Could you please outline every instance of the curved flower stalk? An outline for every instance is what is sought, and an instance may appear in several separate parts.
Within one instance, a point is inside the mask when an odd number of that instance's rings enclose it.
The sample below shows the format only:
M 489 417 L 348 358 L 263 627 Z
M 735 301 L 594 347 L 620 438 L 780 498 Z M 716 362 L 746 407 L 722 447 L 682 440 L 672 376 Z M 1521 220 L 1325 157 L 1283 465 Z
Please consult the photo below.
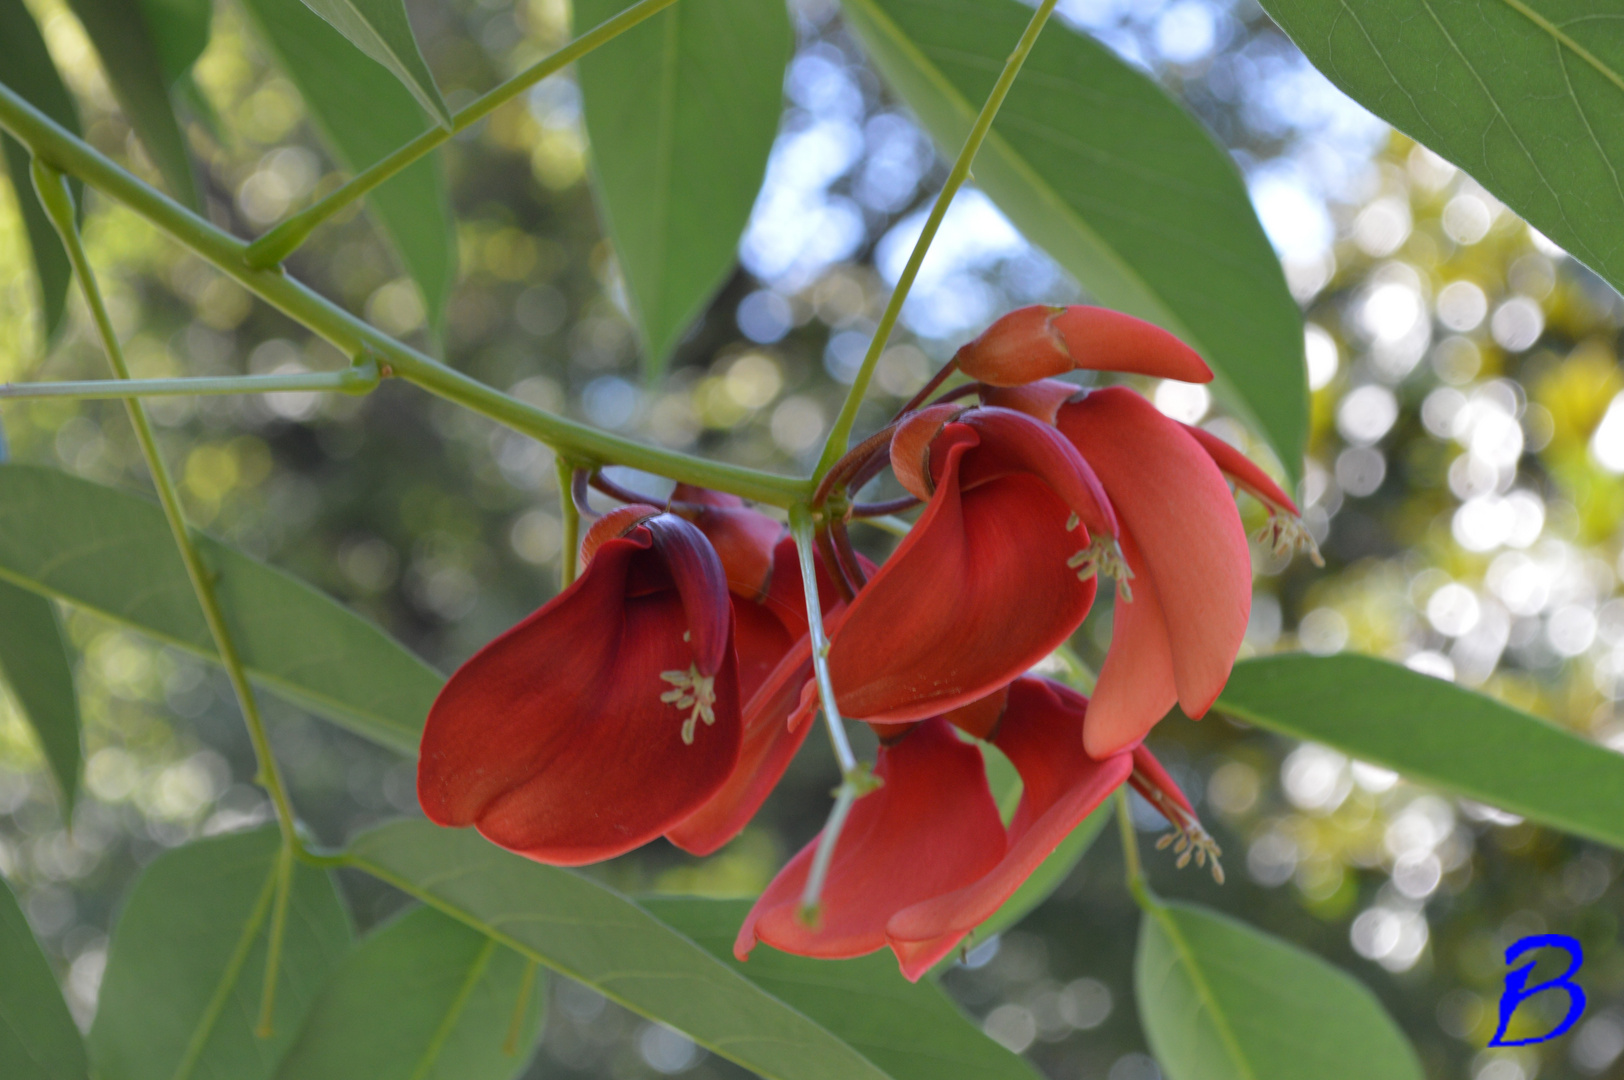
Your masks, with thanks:
M 555 599 L 485 647 L 452 676 L 432 708 L 425 728 L 418 774 L 418 797 L 429 818 L 448 827 L 474 825 L 493 842 L 549 864 L 576 865 L 613 857 L 651 840 L 689 815 L 725 783 L 738 758 L 742 732 L 734 616 L 721 563 L 703 534 L 688 521 L 648 506 L 629 506 L 600 518 L 583 542 L 584 573 Z

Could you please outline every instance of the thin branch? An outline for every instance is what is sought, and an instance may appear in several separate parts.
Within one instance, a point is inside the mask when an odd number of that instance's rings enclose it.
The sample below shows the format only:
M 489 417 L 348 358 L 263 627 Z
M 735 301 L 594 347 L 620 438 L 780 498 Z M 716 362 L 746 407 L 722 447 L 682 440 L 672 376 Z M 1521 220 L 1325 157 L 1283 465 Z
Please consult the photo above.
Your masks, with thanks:
M 1006 63 L 976 119 L 937 199 L 882 315 L 861 366 L 825 443 L 815 475 L 821 476 L 842 456 L 879 357 L 888 341 L 927 252 L 956 193 L 969 176 L 972 162 L 990 129 L 1009 90 L 1058 0 L 1042 0 Z
M 267 949 L 261 999 L 261 1008 L 256 1031 L 257 1038 L 266 1039 L 274 1035 L 274 1008 L 281 956 L 283 949 L 293 874 L 295 870 L 294 847 L 284 842 L 279 852 L 276 867 L 276 884 Z
M 372 359 L 343 370 L 295 374 L 115 380 L 93 380 L 44 383 L 0 384 L 0 399 L 70 398 L 83 400 L 173 396 L 202 396 L 294 392 L 321 392 L 334 391 L 357 395 L 369 392 L 380 383 L 380 372 L 376 360 Z
M 246 670 L 214 590 L 214 574 L 203 561 L 186 523 L 178 492 L 158 446 L 143 404 L 136 398 L 126 399 L 126 407 L 164 512 L 214 644 L 238 700 L 256 754 L 258 782 L 269 792 L 275 809 L 283 843 L 277 872 L 291 878 L 293 856 L 300 846 L 291 802 L 279 771 Z M 78 232 L 72 194 L 63 174 L 36 157 L 33 161 L 33 181 L 41 203 L 60 236 L 102 342 L 115 379 L 130 379 L 124 354 Z M 279 882 L 278 908 L 273 914 L 272 937 L 266 963 L 266 986 L 274 989 L 280 940 L 277 922 L 285 919 L 287 883 Z M 273 990 L 268 990 L 262 1004 L 261 1029 L 268 1028 L 274 1003 Z
M 805 498 L 815 486 L 810 481 L 694 457 L 629 440 L 519 401 L 447 366 L 380 331 L 279 270 L 254 269 L 245 260 L 247 245 L 136 177 L 40 112 L 12 89 L 0 83 L 0 126 L 51 166 L 74 175 L 148 220 L 256 295 L 348 355 L 377 354 L 383 374 L 402 377 L 433 393 L 580 459 L 621 464 L 783 508 Z
M 870 503 L 853 503 L 848 514 L 854 519 L 881 517 L 891 515 L 911 508 L 919 504 L 920 500 L 916 497 L 909 495 L 886 501 Z
M 279 264 L 295 251 L 320 225 L 457 134 L 470 127 L 535 84 L 673 4 L 676 0 L 641 0 L 485 94 L 454 114 L 450 129 L 435 126 L 378 161 L 317 202 L 277 225 L 247 247 L 247 263 L 254 268 L 267 268 Z
M 1118 788 L 1117 794 L 1118 800 L 1117 815 L 1125 865 L 1126 881 L 1130 891 L 1141 908 L 1148 910 L 1156 906 L 1142 868 L 1135 829 L 1133 824 L 1129 788 L 1125 785 Z

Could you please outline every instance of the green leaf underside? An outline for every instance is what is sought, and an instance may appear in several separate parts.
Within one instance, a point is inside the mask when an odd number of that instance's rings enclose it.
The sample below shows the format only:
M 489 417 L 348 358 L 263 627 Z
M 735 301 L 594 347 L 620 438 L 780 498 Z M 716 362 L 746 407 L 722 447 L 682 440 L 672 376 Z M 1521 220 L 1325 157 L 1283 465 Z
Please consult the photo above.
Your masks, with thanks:
M 527 960 L 492 939 L 429 907 L 415 908 L 362 940 L 328 980 L 276 1075 L 283 1080 L 500 1080 L 516 1075 L 527 1062 L 539 1034 L 544 996 L 539 986 L 526 984 Z M 510 1032 L 522 989 L 527 998 L 517 1032 Z
M 39 30 L 23 0 L 0 0 L 0 80 L 74 135 L 81 135 L 74 103 L 53 63 Z M 44 339 L 48 343 L 55 339 L 63 323 L 72 271 L 61 242 L 33 192 L 28 151 L 8 135 L 0 135 L 0 146 L 28 241 L 40 294 Z M 76 197 L 82 186 L 75 184 Z
M 211 0 L 139 0 L 138 5 L 144 16 L 155 46 L 160 67 L 167 81 L 172 87 L 189 74 L 190 70 L 207 46 L 210 34 L 213 6 Z
M 38 740 L 61 795 L 64 820 L 71 820 L 82 761 L 81 726 L 72 668 L 55 611 L 50 599 L 0 580 L 0 676 L 11 691 Z
M 40 467 L 0 464 L 0 580 L 88 609 L 208 659 L 217 659 L 212 639 L 160 508 L 146 498 Z M 292 576 L 262 564 L 204 535 L 195 537 L 205 563 L 216 573 L 215 588 L 250 676 L 275 693 L 362 736 L 402 752 L 415 753 L 424 719 L 443 681 L 438 674 L 366 620 Z
M 1369 110 L 1467 171 L 1498 198 L 1617 288 L 1624 289 L 1624 47 L 1624 25 L 1613 0 L 1373 0 L 1355 5 L 1336 0 L 1263 0 L 1263 7 L 1331 81 Z
M 350 924 L 329 874 L 296 863 L 276 990 L 274 1034 L 264 1040 L 256 1037 L 279 839 L 275 826 L 202 840 L 164 854 L 144 869 L 114 926 L 97 1014 L 88 1039 L 98 1074 L 123 1080 L 264 1080 L 273 1074 L 326 979 L 350 948 Z
M 1135 968 L 1136 999 L 1150 1047 L 1170 1080 L 1422 1080 L 1423 1072 L 1409 1043 L 1369 990 L 1353 978 L 1315 956 L 1221 914 L 1192 905 L 1174 903 L 1154 906 L 1142 919 Z
M 1356 655 L 1321 657 L 1293 654 L 1238 662 L 1215 708 L 1279 733 L 1328 745 L 1353 757 L 1394 769 L 1417 781 L 1503 808 L 1539 823 L 1624 849 L 1624 757 L 1496 700 L 1384 660 Z
M 984 1035 L 937 986 L 927 980 L 911 985 L 900 973 L 890 950 L 851 960 L 834 961 L 792 956 L 759 944 L 744 964 L 732 959 L 733 941 L 752 901 L 660 896 L 643 898 L 641 905 L 759 986 L 844 1039 L 895 1080 L 941 1080 L 945 1077 L 973 1077 L 988 1080 L 1035 1080 L 1037 1075 L 1025 1062 Z
M 83 26 L 98 55 L 120 105 L 171 193 L 188 206 L 199 208 L 200 194 L 185 138 L 169 92 L 171 81 L 164 69 L 163 59 L 144 13 L 127 0 L 68 0 L 68 6 Z
M 830 1031 L 766 992 L 623 896 L 569 871 L 536 863 L 493 846 L 470 830 L 446 830 L 420 820 L 407 819 L 359 835 L 350 846 L 351 865 L 393 885 L 554 970 L 591 987 L 641 1015 L 668 1024 L 718 1054 L 771 1080 L 879 1080 L 886 1075 Z
M 20 906 L 4 880 L 0 879 L 0 996 L 0 1075 L 9 1080 L 86 1080 L 89 1072 L 86 1050 L 45 956 L 34 938 Z
M 402 0 L 304 0 L 306 6 L 323 18 L 360 50 L 386 68 L 441 126 L 451 128 L 451 116 L 415 39 Z
M 761 185 L 780 118 L 784 74 L 795 40 L 785 5 L 777 0 L 683 0 L 578 61 L 578 71 L 598 205 L 621 266 L 644 346 L 646 371 L 652 379 L 662 371 L 679 341 L 732 270 L 738 243 Z M 626 0 L 577 0 L 572 17 L 578 30 L 600 23 L 627 7 Z
M 1044 249 L 1101 303 L 1161 324 L 1198 350 L 1215 370 L 1219 393 L 1266 437 L 1293 483 L 1299 474 L 1309 420 L 1301 317 L 1234 164 L 1220 145 L 1155 83 L 1117 58 L 1102 45 L 1053 20 L 1037 41 L 974 164 L 973 179 L 1030 240 Z M 1014 0 L 842 0 L 844 14 L 891 87 L 909 104 L 945 155 L 956 154 L 1032 12 Z
M 416 101 L 389 72 L 381 68 L 300 0 L 244 0 L 244 6 L 283 70 L 301 94 L 310 117 L 339 163 L 351 171 L 362 170 L 422 133 L 425 121 Z M 437 333 L 443 322 L 445 305 L 455 277 L 455 248 L 447 187 L 438 155 L 431 155 L 411 165 L 367 195 L 367 201 L 423 295 L 431 329 Z

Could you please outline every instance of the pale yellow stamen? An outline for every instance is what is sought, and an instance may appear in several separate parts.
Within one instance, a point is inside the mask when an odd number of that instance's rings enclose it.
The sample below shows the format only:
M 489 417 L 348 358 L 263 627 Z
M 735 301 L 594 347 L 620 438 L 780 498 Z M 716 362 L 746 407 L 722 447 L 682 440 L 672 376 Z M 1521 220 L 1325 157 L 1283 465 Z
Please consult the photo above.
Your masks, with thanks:
M 1134 576 L 1117 539 L 1101 536 L 1094 536 L 1089 547 L 1077 552 L 1067 560 L 1067 566 L 1076 570 L 1079 580 L 1086 581 L 1100 574 L 1114 578 L 1117 582 L 1123 599 L 1129 603 L 1133 599 L 1130 581 Z
M 1163 850 L 1172 845 L 1177 856 L 1176 865 L 1180 870 L 1186 867 L 1193 856 L 1198 866 L 1205 866 L 1210 858 L 1212 876 L 1219 885 L 1224 884 L 1225 876 L 1219 860 L 1222 853 L 1221 848 L 1200 822 L 1156 788 L 1150 788 L 1150 800 L 1176 830 L 1161 837 L 1156 844 L 1157 850 Z
M 714 705 L 716 700 L 713 676 L 704 676 L 699 673 L 696 666 L 691 665 L 688 671 L 666 671 L 661 673 L 662 680 L 672 684 L 673 688 L 663 693 L 660 698 L 662 702 L 692 711 L 683 724 L 681 732 L 682 740 L 685 745 L 693 745 L 698 722 L 702 720 L 707 726 L 713 725 L 715 721 Z
M 1255 539 L 1270 550 L 1276 556 L 1288 556 L 1298 549 L 1305 550 L 1315 566 L 1323 566 L 1324 562 L 1314 538 L 1301 518 L 1288 512 L 1271 507 L 1268 521 L 1255 535 Z

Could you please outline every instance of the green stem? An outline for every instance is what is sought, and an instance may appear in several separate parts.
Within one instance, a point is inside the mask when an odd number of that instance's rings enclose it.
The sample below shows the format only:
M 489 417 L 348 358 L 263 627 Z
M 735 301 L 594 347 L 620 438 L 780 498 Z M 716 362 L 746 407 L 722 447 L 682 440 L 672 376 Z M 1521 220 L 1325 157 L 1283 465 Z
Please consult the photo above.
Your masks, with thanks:
M 566 588 L 574 582 L 578 574 L 580 512 L 575 502 L 573 487 L 575 468 L 563 455 L 556 455 L 555 460 L 562 521 L 562 546 L 560 562 L 560 588 Z
M 1008 92 L 1058 0 L 1043 0 L 1033 15 L 976 118 L 884 310 L 857 375 L 825 443 L 815 475 L 821 478 L 844 454 L 861 403 L 864 398 L 878 360 L 887 343 L 928 250 L 956 193 L 967 179 L 975 156 L 985 139 Z
M 641 0 L 554 53 L 507 80 L 453 115 L 450 129 L 435 126 L 373 164 L 317 202 L 275 226 L 248 247 L 246 259 L 251 268 L 265 268 L 277 265 L 289 256 L 325 221 L 519 94 L 622 33 L 673 4 L 676 0 Z
M 261 1039 L 269 1039 L 274 1033 L 274 1014 L 276 991 L 283 948 L 293 875 L 295 870 L 295 851 L 293 845 L 285 842 L 280 849 L 276 869 L 276 888 L 268 940 L 261 1000 L 261 1008 L 255 1035 Z
M 297 847 L 293 810 L 266 734 L 258 704 L 214 588 L 214 575 L 206 566 L 192 538 L 173 479 L 159 449 L 149 418 L 140 399 L 130 398 L 125 404 L 166 518 L 217 651 L 234 690 L 248 728 L 258 764 L 258 781 L 271 795 L 285 844 Z M 123 352 L 77 229 L 71 192 L 61 172 L 37 157 L 33 161 L 33 181 L 41 203 L 61 237 L 100 336 L 115 379 L 128 380 L 130 376 Z
M 796 545 L 804 587 L 815 677 L 830 738 L 842 775 L 842 783 L 834 790 L 835 801 L 815 851 L 799 906 L 799 917 L 809 924 L 815 924 L 819 916 L 821 894 L 840 835 L 855 800 L 878 788 L 881 782 L 871 774 L 866 764 L 859 762 L 852 751 L 837 704 L 828 664 L 829 643 L 823 623 L 815 563 L 814 529 L 810 509 L 799 503 L 790 508 L 790 529 Z
M 1150 912 L 1158 906 L 1145 878 L 1139 854 L 1137 838 L 1133 822 L 1129 790 L 1125 785 L 1118 788 L 1117 795 L 1119 805 L 1117 815 L 1125 865 L 1126 880 L 1130 891 L 1141 908 Z
M 707 460 L 630 441 L 518 401 L 444 365 L 385 334 L 278 270 L 253 269 L 245 260 L 246 245 L 143 182 L 44 115 L 10 88 L 0 83 L 0 126 L 54 168 L 73 174 L 158 226 L 256 295 L 348 355 L 376 354 L 383 374 L 403 377 L 423 388 L 583 460 L 622 464 L 783 508 L 810 495 L 810 481 Z
M 0 399 L 72 398 L 77 399 L 122 399 L 142 397 L 223 395 L 299 391 L 336 391 L 353 394 L 365 394 L 378 385 L 381 376 L 375 360 L 345 370 L 296 374 L 115 380 L 93 380 L 44 383 L 0 384 Z

